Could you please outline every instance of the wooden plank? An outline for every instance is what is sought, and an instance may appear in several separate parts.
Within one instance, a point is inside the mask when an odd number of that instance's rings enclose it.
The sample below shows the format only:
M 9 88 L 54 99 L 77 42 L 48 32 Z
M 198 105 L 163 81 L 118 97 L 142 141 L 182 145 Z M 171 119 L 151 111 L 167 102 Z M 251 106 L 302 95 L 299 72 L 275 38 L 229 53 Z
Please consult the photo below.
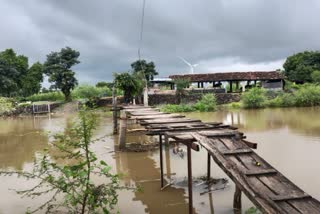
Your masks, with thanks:
M 285 195 L 279 195 L 271 197 L 271 200 L 276 201 L 282 201 L 293 200 L 300 199 L 311 198 L 311 196 L 307 194 L 303 193 L 301 194 Z
M 163 114 L 161 115 L 154 115 L 138 116 L 132 116 L 129 118 L 140 120 L 149 120 L 156 119 L 171 118 L 182 118 L 186 117 L 184 115 L 176 114 Z
M 170 118 L 168 119 L 163 119 L 147 120 L 148 121 L 141 120 L 140 123 L 142 125 L 159 124 L 176 123 L 186 123 L 197 122 L 201 122 L 201 120 L 195 119 L 179 118 Z
M 250 149 L 237 149 L 235 150 L 229 150 L 221 151 L 223 155 L 233 155 L 246 154 L 254 152 Z
M 278 172 L 277 170 L 270 168 L 272 169 L 267 169 L 253 170 L 249 170 L 245 172 L 245 175 L 248 176 L 253 176 L 268 175 L 277 174 Z
M 237 131 L 227 129 L 223 129 L 221 130 L 217 130 L 203 131 L 199 131 L 199 135 L 200 134 L 209 138 L 218 137 L 225 137 L 234 136 L 240 133 Z

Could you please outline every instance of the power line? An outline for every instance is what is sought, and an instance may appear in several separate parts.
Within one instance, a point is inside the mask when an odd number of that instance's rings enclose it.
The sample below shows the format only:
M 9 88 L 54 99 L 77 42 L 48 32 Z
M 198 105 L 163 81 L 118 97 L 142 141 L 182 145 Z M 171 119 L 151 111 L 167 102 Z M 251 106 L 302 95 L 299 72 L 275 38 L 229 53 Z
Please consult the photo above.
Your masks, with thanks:
M 145 10 L 146 0 L 143 0 L 142 11 L 141 21 L 140 32 L 140 38 L 139 43 L 138 52 L 139 62 L 141 59 L 141 52 L 142 44 L 143 36 L 144 26 L 144 22 Z

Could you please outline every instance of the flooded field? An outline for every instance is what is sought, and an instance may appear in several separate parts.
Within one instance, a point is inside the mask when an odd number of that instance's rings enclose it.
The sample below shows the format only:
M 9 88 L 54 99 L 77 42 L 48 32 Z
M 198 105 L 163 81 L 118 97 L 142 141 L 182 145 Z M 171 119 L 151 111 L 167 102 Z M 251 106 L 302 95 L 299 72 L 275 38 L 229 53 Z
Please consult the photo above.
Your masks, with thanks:
M 249 141 L 258 142 L 257 152 L 282 173 L 315 198 L 320 200 L 320 168 L 318 164 L 320 160 L 320 108 L 289 108 L 287 109 L 271 109 L 222 111 L 211 113 L 188 113 L 187 117 L 200 119 L 204 121 L 215 121 L 236 126 L 245 133 Z M 135 153 L 131 152 L 123 153 L 114 151 L 118 136 L 112 137 L 112 122 L 110 117 L 101 115 L 101 122 L 96 132 L 97 137 L 107 135 L 105 139 L 95 144 L 93 149 L 99 158 L 104 160 L 113 167 L 114 172 L 125 174 L 121 182 L 128 185 L 141 185 L 143 192 L 123 191 L 119 193 L 119 199 L 118 210 L 122 213 L 187 213 L 188 209 L 187 190 L 187 161 L 182 152 L 178 155 L 173 153 L 173 148 L 164 148 L 166 178 L 171 180 L 172 186 L 160 192 L 159 151 Z M 17 170 L 26 170 L 32 167 L 34 156 L 45 148 L 51 140 L 49 132 L 54 133 L 62 130 L 72 121 L 73 115 L 57 117 L 34 117 L 11 119 L 0 119 L 0 170 L 12 169 Z M 219 183 L 215 186 L 216 190 L 208 193 L 206 186 L 198 178 L 206 174 L 206 151 L 197 152 L 193 151 L 192 158 L 194 182 L 194 208 L 196 213 L 233 213 L 232 209 L 234 186 L 232 182 L 216 165 L 212 164 L 211 174 L 214 178 L 228 178 L 227 184 Z M 22 199 L 10 189 L 24 189 L 31 185 L 33 181 L 26 181 L 13 177 L 0 177 L 0 214 L 15 213 L 23 213 L 29 206 L 34 207 L 41 203 L 41 200 Z M 142 136 L 128 136 L 127 142 L 135 142 L 153 140 Z M 251 202 L 244 198 L 243 203 L 244 210 L 252 206 Z

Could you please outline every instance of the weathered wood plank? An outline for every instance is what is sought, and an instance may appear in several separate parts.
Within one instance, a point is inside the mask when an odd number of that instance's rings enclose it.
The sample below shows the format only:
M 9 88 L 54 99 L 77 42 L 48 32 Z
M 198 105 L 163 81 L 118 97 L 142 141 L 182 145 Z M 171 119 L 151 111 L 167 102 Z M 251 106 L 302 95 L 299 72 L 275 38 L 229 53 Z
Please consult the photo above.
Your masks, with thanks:
M 277 170 L 273 169 L 261 169 L 259 170 L 249 170 L 245 172 L 245 175 L 248 176 L 255 176 L 270 175 L 277 174 L 278 172 Z
M 235 150 L 229 150 L 221 151 L 223 155 L 233 155 L 246 154 L 254 152 L 250 149 L 237 149 Z
M 210 152 L 212 156 L 215 161 L 229 176 L 238 186 L 252 201 L 252 202 L 264 212 L 267 213 L 281 213 L 281 209 L 274 203 L 270 205 L 270 199 L 266 197 L 261 196 L 257 197 L 257 193 L 255 189 L 253 189 L 251 185 L 249 185 L 247 181 L 245 176 L 239 171 L 238 167 L 227 161 L 224 155 L 218 150 L 217 150 L 215 146 L 213 146 L 213 141 L 216 141 L 216 139 L 210 139 L 201 135 L 198 133 L 192 133 L 193 137 L 198 140 L 198 142 Z
M 285 195 L 279 195 L 271 197 L 271 200 L 276 201 L 282 201 L 293 200 L 300 199 L 311 198 L 311 196 L 307 194 L 303 193 L 301 194 Z
M 162 119 L 146 120 L 147 121 L 141 120 L 140 123 L 142 125 L 159 124 L 176 123 L 186 123 L 197 122 L 201 122 L 201 120 L 196 119 L 180 118 L 169 118 L 167 119 Z
M 162 114 L 160 115 L 154 115 L 138 116 L 132 116 L 129 118 L 140 120 L 149 120 L 156 119 L 171 118 L 182 118 L 186 117 L 184 115 L 176 114 Z

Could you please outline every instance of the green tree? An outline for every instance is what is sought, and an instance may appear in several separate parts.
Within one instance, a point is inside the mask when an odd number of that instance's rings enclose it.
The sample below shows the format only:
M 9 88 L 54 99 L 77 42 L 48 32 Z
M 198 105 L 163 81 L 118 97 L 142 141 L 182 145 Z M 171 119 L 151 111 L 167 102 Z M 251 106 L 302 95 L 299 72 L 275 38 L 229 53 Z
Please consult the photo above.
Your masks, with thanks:
M 0 53 L 0 94 L 3 96 L 9 96 L 16 95 L 20 92 L 23 85 L 23 80 L 22 82 L 23 77 L 27 74 L 28 68 L 28 59 L 27 57 L 22 55 L 18 55 L 11 49 L 6 49 L 5 51 L 1 52 Z
M 47 55 L 47 59 L 44 65 L 44 73 L 49 76 L 49 82 L 54 83 L 53 87 L 61 90 L 65 97 L 66 102 L 71 100 L 71 90 L 75 88 L 78 83 L 77 79 L 75 77 L 75 72 L 71 71 L 71 67 L 79 63 L 78 57 L 81 56 L 79 52 L 70 48 L 71 47 L 65 47 L 67 48 L 62 48 L 60 52 L 53 52 Z
M 312 82 L 312 79 L 311 75 L 314 70 L 320 70 L 320 52 L 318 51 L 304 51 L 306 52 L 301 52 L 288 57 L 286 61 L 283 66 L 285 70 L 284 69 L 284 73 L 289 80 L 295 82 L 299 83 Z
M 152 62 L 147 63 L 146 60 L 137 60 L 131 64 L 132 70 L 133 68 L 133 73 L 136 73 L 143 72 L 144 76 L 148 83 L 155 78 L 153 77 L 159 74 L 158 73 L 155 68 L 155 64 Z
M 182 100 L 183 95 L 185 95 L 185 88 L 189 87 L 190 85 L 190 81 L 191 80 L 187 79 L 180 78 L 175 80 L 174 81 L 176 88 L 176 93 L 178 104 L 182 103 L 181 102 L 181 98 Z
M 320 70 L 317 70 L 313 71 L 311 75 L 312 79 L 313 82 L 316 83 L 320 84 Z
M 145 83 L 142 72 L 131 73 L 129 72 L 126 72 L 122 73 L 115 73 L 114 76 L 114 80 L 116 88 L 117 88 L 124 91 L 124 97 L 125 103 L 128 103 L 132 101 L 133 97 L 141 94 L 143 90 Z
M 36 62 L 28 69 L 27 74 L 23 76 L 22 81 L 22 94 L 24 97 L 32 95 L 40 92 L 41 86 L 41 84 L 43 80 L 43 67 L 41 63 L 37 62 Z

